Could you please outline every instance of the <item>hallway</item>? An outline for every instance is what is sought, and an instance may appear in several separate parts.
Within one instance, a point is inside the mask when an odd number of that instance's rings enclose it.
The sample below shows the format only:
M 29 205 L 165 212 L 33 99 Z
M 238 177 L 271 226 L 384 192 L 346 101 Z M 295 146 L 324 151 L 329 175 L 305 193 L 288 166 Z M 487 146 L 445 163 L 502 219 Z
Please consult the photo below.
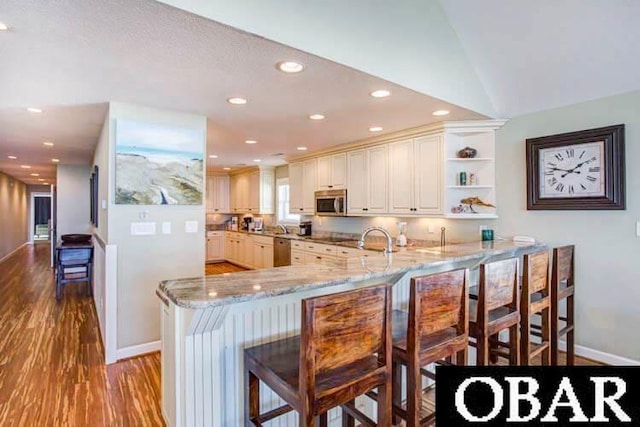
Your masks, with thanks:
M 105 368 L 103 360 L 97 320 L 91 299 L 85 295 L 85 283 L 78 283 L 66 285 L 63 300 L 58 304 L 55 299 L 54 273 L 49 266 L 49 244 L 24 245 L 12 258 L 0 263 L 0 426 L 128 426 L 133 425 L 164 426 L 160 412 L 160 358 L 158 353 L 124 361 Z

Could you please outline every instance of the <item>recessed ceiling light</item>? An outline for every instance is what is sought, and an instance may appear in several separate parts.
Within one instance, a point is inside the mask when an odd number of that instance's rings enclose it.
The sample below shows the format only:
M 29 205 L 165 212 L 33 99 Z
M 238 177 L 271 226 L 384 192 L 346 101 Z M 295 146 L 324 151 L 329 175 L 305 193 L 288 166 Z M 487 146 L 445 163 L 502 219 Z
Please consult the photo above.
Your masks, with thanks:
M 51 147 L 52 146 L 54 146 L 54 143 L 49 141 L 45 141 L 47 142 L 43 142 L 43 145 Z
M 304 146 L 301 146 L 297 147 L 297 150 L 302 151 L 306 151 L 307 149 L 308 148 Z
M 227 102 L 234 105 L 243 105 L 247 103 L 247 100 L 243 98 L 236 97 L 232 97 L 232 98 L 227 99 Z
M 43 185 L 49 185 L 49 183 L 48 182 L 44 182 Z
M 231 168 L 229 167 L 224 167 L 223 170 L 231 170 Z
M 38 178 L 39 183 L 40 182 L 44 182 L 45 180 L 41 178 Z
M 255 144 L 258 142 L 255 140 L 246 140 L 245 143 L 248 144 Z
M 252 161 L 257 162 L 261 162 L 261 159 L 255 159 Z
M 287 73 L 298 73 L 302 71 L 303 71 L 304 67 L 302 64 L 292 61 L 283 61 L 276 64 L 276 67 L 281 71 Z
M 43 111 L 42 109 L 33 107 L 28 107 L 27 110 L 28 112 L 35 113 L 42 113 Z
M 374 132 L 379 132 L 383 130 L 383 128 L 379 126 L 373 126 L 369 128 L 369 131 Z
M 28 165 L 21 165 L 20 167 L 24 169 L 29 169 L 32 167 Z
M 326 117 L 324 115 L 320 114 L 313 114 L 309 116 L 309 119 L 314 120 L 322 120 Z
M 370 93 L 371 96 L 377 98 L 383 98 L 388 97 L 392 94 L 391 93 L 389 90 L 381 89 L 380 90 L 376 90 Z
M 55 163 L 60 162 L 60 160 L 56 158 L 53 158 L 51 159 L 53 163 L 54 161 Z
M 212 154 L 208 156 L 210 157 L 208 158 L 214 158 L 212 159 L 218 158 L 218 155 Z
M 10 155 L 6 157 L 9 157 L 7 158 L 14 160 L 18 158 L 15 156 Z
M 29 175 L 36 177 L 40 176 L 40 174 L 38 173 L 32 173 Z
M 447 110 L 437 110 L 432 113 L 432 115 L 437 116 L 441 116 L 448 115 L 450 112 Z
M 9 26 L 6 24 L 2 22 L 0 22 L 0 31 L 5 31 L 9 30 Z

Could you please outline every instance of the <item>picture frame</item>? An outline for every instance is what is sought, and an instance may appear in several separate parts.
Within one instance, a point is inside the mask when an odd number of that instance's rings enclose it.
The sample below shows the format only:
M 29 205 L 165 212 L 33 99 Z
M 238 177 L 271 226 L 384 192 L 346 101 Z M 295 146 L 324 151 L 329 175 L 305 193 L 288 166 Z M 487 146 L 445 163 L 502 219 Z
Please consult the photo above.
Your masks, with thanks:
M 625 130 L 624 123 L 606 127 L 526 139 L 527 210 L 626 210 L 625 185 Z

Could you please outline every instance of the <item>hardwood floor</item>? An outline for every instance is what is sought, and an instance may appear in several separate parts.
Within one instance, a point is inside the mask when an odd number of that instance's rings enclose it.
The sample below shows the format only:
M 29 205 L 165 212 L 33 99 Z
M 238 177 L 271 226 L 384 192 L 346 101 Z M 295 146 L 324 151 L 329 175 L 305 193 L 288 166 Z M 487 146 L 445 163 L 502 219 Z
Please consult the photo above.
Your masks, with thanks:
M 55 299 L 54 273 L 49 267 L 49 244 L 27 245 L 10 258 L 0 264 L 0 426 L 164 426 L 160 411 L 160 358 L 158 353 L 124 361 L 105 367 L 97 320 L 91 298 L 86 296 L 84 283 L 75 283 L 65 286 L 64 298 L 59 304 Z
M 85 285 L 81 283 L 70 284 L 65 287 L 63 300 L 58 303 L 55 299 L 54 273 L 49 266 L 49 244 L 37 244 L 23 247 L 12 257 L 0 263 L 0 426 L 164 426 L 160 409 L 160 361 L 159 352 L 105 366 L 96 316 L 91 298 L 85 295 Z M 206 265 L 206 274 L 219 274 L 245 270 L 232 264 L 221 263 Z M 577 357 L 577 364 L 591 364 L 596 363 Z
M 246 269 L 227 262 L 223 262 L 221 263 L 217 263 L 205 264 L 205 275 L 214 275 L 218 274 L 238 272 L 242 271 L 246 271 Z

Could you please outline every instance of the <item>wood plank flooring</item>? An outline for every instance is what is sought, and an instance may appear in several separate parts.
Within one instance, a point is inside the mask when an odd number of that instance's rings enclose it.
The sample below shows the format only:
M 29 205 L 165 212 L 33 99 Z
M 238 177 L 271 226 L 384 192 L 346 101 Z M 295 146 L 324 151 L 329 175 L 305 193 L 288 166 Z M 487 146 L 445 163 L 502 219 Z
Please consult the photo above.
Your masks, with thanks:
M 91 298 L 85 295 L 85 285 L 79 282 L 65 286 L 63 302 L 55 302 L 54 272 L 49 268 L 49 244 L 37 244 L 23 247 L 14 256 L 0 263 L 0 426 L 164 426 L 160 409 L 160 361 L 159 352 L 105 366 L 96 315 Z M 206 265 L 206 274 L 219 274 L 245 270 L 240 267 L 227 263 Z M 577 364 L 590 364 L 595 363 L 578 357 Z
M 0 264 L 0 426 L 164 426 L 160 411 L 160 359 L 159 352 L 105 367 L 96 316 L 91 298 L 85 295 L 85 283 L 75 283 L 65 286 L 65 297 L 59 304 L 55 299 L 54 273 L 49 267 L 49 244 L 27 245 L 13 256 Z

